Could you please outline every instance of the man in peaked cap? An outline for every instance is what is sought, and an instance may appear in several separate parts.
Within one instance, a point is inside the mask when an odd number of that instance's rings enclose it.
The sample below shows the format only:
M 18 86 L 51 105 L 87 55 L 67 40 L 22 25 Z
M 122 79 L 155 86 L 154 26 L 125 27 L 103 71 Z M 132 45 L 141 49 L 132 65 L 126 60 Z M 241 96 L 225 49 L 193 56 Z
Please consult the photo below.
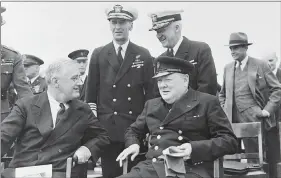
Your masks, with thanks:
M 97 115 L 104 127 L 108 130 L 111 140 L 111 144 L 106 148 L 105 152 L 101 157 L 101 161 L 104 178 L 110 178 L 118 176 L 122 174 L 122 169 L 115 160 L 120 152 L 125 148 L 124 141 L 124 132 L 136 119 L 143 109 L 145 102 L 149 99 L 153 98 L 153 88 L 154 84 L 152 79 L 153 73 L 153 60 L 148 50 L 135 44 L 129 40 L 129 34 L 133 27 L 133 23 L 137 18 L 138 14 L 136 10 L 132 8 L 118 4 L 105 10 L 106 16 L 109 23 L 113 38 L 112 42 L 100 47 L 94 49 L 91 58 L 86 89 L 86 101 L 94 111 L 97 107 Z M 135 163 L 129 161 L 129 167 Z
M 248 42 L 248 38 L 246 34 L 242 32 L 235 32 L 230 35 L 229 44 L 226 46 L 229 46 L 234 61 L 226 65 L 224 69 L 224 76 L 222 88 L 218 98 L 228 117 L 232 123 L 257 122 L 264 120 L 265 131 L 267 132 L 276 127 L 276 120 L 275 113 L 279 106 L 281 95 L 281 86 L 273 72 L 272 72 L 266 61 L 256 59 L 247 55 L 248 46 L 253 44 Z M 244 139 L 245 151 L 248 152 L 258 152 L 258 145 L 257 140 L 251 139 Z
M 214 95 L 216 95 L 217 91 L 217 83 L 216 70 L 210 47 L 206 43 L 202 42 L 194 41 L 188 39 L 184 36 L 182 36 L 182 32 L 181 13 L 184 11 L 176 10 L 174 11 L 170 10 L 153 13 L 149 15 L 152 20 L 152 27 L 150 31 L 154 30 L 157 33 L 156 36 L 161 43 L 164 48 L 167 48 L 167 51 L 160 55 L 173 56 L 184 59 L 194 64 L 195 68 L 190 76 L 190 87 L 196 90 Z
M 24 60 L 24 64 L 25 72 L 27 76 L 27 80 L 33 93 L 34 94 L 38 94 L 43 92 L 46 91 L 47 87 L 47 85 L 45 79 L 39 75 L 40 70 L 40 66 L 45 63 L 44 62 L 43 60 L 33 55 L 28 54 L 24 54 L 23 56 Z
M 193 90 L 189 85 L 189 76 L 195 66 L 186 60 L 174 57 L 161 56 L 156 59 L 156 74 L 154 77 L 157 81 L 161 97 L 149 100 L 146 103 L 143 112 L 139 115 L 137 119 L 127 130 L 125 134 L 126 148 L 116 159 L 121 163 L 129 155 L 133 160 L 139 151 L 141 140 L 147 132 L 151 135 L 150 144 L 151 145 L 146 155 L 146 160 L 141 162 L 132 168 L 131 172 L 119 178 L 137 178 L 146 177 L 161 178 L 170 176 L 175 177 L 184 177 L 193 178 L 202 177 L 206 178 L 213 177 L 213 162 L 216 158 L 224 156 L 226 154 L 232 154 L 236 152 L 237 144 L 237 140 L 232 130 L 231 125 L 219 103 L 216 96 Z M 170 162 L 171 167 L 175 172 L 171 172 L 164 167 L 169 159 L 162 157 L 172 148 L 178 155 L 179 159 L 183 159 L 184 163 L 178 160 Z M 175 161 L 181 169 L 177 169 L 172 165 Z
M 23 98 L 23 97 L 32 95 L 32 93 L 26 80 L 26 76 L 23 65 L 21 55 L 17 52 L 3 45 L 1 45 L 1 121 L 3 121 L 9 113 L 10 112 L 10 108 L 8 98 L 8 90 L 12 82 L 17 93 L 17 97 L 19 98 Z M 1 27 L 4 23 L 4 21 L 2 18 L 2 12 L 5 12 L 6 9 L 3 7 L 1 7 Z
M 78 49 L 80 50 L 76 50 L 70 53 L 68 56 L 70 58 L 73 60 L 74 60 L 79 64 L 79 68 L 82 81 L 83 85 L 80 86 L 80 95 L 79 99 L 83 101 L 85 100 L 85 92 L 86 88 L 87 76 L 86 71 L 88 63 L 88 57 L 89 51 L 85 49 Z

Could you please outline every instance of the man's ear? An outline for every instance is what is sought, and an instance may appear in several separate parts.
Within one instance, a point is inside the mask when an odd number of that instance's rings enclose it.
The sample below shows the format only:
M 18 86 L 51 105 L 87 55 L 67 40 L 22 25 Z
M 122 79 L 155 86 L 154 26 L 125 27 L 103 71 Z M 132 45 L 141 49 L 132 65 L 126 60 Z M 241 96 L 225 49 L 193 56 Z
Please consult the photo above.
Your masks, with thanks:
M 58 80 L 56 77 L 52 77 L 54 78 L 51 78 L 51 83 L 56 87 L 54 88 L 58 88 L 59 87 Z
M 130 22 L 130 25 L 129 30 L 132 31 L 133 27 L 133 22 Z

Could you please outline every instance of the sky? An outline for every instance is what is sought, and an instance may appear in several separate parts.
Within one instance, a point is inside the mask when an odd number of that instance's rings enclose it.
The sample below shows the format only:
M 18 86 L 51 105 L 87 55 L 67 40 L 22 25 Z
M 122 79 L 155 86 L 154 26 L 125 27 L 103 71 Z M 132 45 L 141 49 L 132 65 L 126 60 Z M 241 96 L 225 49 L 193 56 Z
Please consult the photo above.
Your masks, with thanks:
M 66 56 L 71 52 L 77 49 L 88 49 L 90 52 L 89 57 L 95 48 L 107 44 L 112 41 L 112 35 L 109 28 L 109 23 L 106 17 L 105 8 L 111 7 L 115 4 L 131 6 L 138 10 L 139 17 L 134 23 L 133 29 L 130 33 L 130 40 L 135 43 L 148 49 L 152 56 L 156 57 L 165 51 L 161 44 L 156 37 L 156 31 L 148 31 L 152 24 L 151 20 L 148 16 L 148 13 L 163 10 L 185 10 L 182 14 L 182 20 L 183 28 L 182 35 L 191 40 L 202 41 L 207 43 L 211 48 L 218 76 L 218 81 L 221 85 L 223 76 L 223 69 L 225 65 L 233 60 L 230 54 L 230 50 L 226 45 L 229 41 L 229 37 L 232 32 L 245 32 L 248 36 L 248 40 L 253 43 L 248 50 L 248 54 L 253 57 L 260 58 L 264 52 L 275 51 L 280 60 L 280 43 L 281 21 L 280 16 L 281 2 L 119 2 L 23 2 L 3 2 L 0 4 L 8 9 L 2 15 L 7 24 L 1 26 L 1 43 L 18 51 L 22 54 L 32 54 L 37 56 L 44 60 L 45 64 L 41 67 L 42 71 L 52 62 Z

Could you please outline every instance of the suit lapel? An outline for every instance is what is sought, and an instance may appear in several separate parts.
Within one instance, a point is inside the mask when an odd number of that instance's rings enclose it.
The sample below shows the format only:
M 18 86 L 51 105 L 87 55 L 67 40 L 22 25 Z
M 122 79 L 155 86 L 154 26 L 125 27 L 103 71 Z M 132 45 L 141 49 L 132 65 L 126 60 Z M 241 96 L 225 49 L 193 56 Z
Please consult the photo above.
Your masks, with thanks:
M 253 95 L 254 96 L 255 96 L 255 92 L 256 82 L 257 72 L 258 68 L 256 64 L 254 63 L 252 58 L 250 56 L 248 59 L 248 81 L 249 87 Z
M 31 110 L 33 114 L 35 117 L 35 122 L 37 127 L 39 131 L 43 137 L 47 138 L 53 129 L 52 130 L 53 123 L 52 119 L 50 106 L 47 94 L 45 91 L 44 93 L 40 94 L 37 101 L 36 101 L 34 105 L 31 106 Z
M 177 57 L 183 59 L 189 60 L 188 57 L 189 46 L 190 46 L 187 38 L 185 37 L 183 37 L 183 40 L 178 49 L 175 55 L 175 57 Z
M 152 109 L 151 113 L 153 113 L 153 114 L 158 120 L 163 121 L 167 115 L 168 111 L 165 107 L 164 105 L 164 101 L 163 100 L 159 98 L 158 102 L 155 102 L 154 107 Z
M 113 42 L 111 42 L 111 43 L 107 45 L 108 49 L 108 51 L 106 59 L 107 59 L 109 63 L 117 74 L 118 70 L 119 72 L 120 67 L 119 62 L 118 64 L 116 52 L 114 48 Z
M 129 42 L 128 46 L 126 51 L 124 60 L 116 77 L 115 82 L 116 84 L 119 81 L 130 68 L 131 67 L 133 62 L 135 59 L 136 53 L 134 49 L 133 48 L 133 43 Z
M 77 105 L 77 101 L 75 100 L 74 100 L 69 103 L 69 108 L 65 111 L 67 115 L 67 116 L 61 119 L 57 125 L 53 130 L 47 141 L 45 142 L 44 147 L 48 145 L 53 144 L 55 140 L 56 140 L 63 135 L 71 128 L 74 126 L 77 121 L 79 121 L 79 120 L 83 113 L 79 110 L 79 105 Z
M 235 80 L 234 82 L 235 78 L 234 78 L 235 76 L 234 75 L 235 71 L 234 73 L 235 69 L 235 62 L 233 62 L 229 65 L 231 66 L 227 69 L 226 70 L 226 74 L 227 72 L 226 77 L 227 75 L 226 80 L 227 84 L 226 85 L 228 89 L 229 90 L 231 95 L 233 94 L 234 86 Z
M 163 122 L 164 126 L 165 125 L 171 122 L 185 113 L 189 112 L 192 109 L 199 104 L 199 101 L 197 99 L 197 93 L 193 89 L 189 88 L 189 90 L 186 95 L 183 96 L 180 100 L 173 104 L 173 106 L 171 110 L 167 115 Z

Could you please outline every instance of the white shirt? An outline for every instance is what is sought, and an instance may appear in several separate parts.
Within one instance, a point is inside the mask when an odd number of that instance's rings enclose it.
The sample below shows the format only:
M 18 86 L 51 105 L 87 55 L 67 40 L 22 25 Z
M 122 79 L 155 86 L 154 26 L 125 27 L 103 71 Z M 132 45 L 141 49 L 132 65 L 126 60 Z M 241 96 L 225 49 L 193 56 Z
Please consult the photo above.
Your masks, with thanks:
M 248 60 L 248 56 L 246 56 L 241 62 L 241 70 L 244 70 L 245 66 L 246 65 Z M 236 67 L 236 68 L 239 67 L 239 63 L 237 60 Z
M 85 74 L 81 75 L 80 77 L 83 82 L 84 83 L 87 76 L 86 72 Z
M 272 71 L 275 75 L 276 77 L 278 67 L 277 67 Z
M 183 36 L 181 36 L 179 40 L 175 46 L 173 47 L 173 51 L 174 57 L 177 51 L 178 51 L 179 47 L 183 40 Z
M 62 108 L 58 105 L 61 104 L 55 100 L 51 94 L 47 91 L 47 94 L 50 106 L 51 114 L 53 122 L 53 128 L 55 128 L 55 125 L 58 111 Z M 67 109 L 70 107 L 65 103 L 63 103 L 65 107 L 65 109 Z
M 118 49 L 120 45 L 122 47 L 121 54 L 124 60 L 125 56 L 126 50 L 128 46 L 129 42 L 129 40 L 125 43 L 122 45 L 117 44 L 113 39 L 113 43 L 116 53 L 117 56 L 118 54 Z

